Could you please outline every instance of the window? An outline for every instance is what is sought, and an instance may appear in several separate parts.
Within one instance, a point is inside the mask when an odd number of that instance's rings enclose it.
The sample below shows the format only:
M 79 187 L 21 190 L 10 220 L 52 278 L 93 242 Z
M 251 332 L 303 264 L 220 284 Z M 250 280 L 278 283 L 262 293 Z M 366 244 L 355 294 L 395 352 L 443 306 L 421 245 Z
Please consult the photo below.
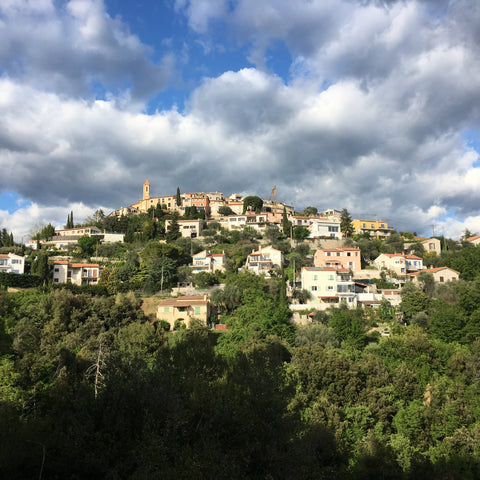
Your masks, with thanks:
M 313 280 L 316 281 L 318 280 L 318 275 L 313 275 Z
M 444 282 L 444 278 L 445 277 L 441 276 L 440 275 L 439 282 Z
M 351 252 L 346 252 L 346 256 L 351 256 Z
M 199 306 L 195 306 L 195 315 L 200 315 L 201 311 L 200 313 L 201 307 Z
M 58 273 L 59 272 L 59 268 L 57 266 L 54 270 L 54 272 Z
M 331 252 L 326 252 L 326 256 L 331 256 Z
M 317 286 L 311 286 L 311 291 L 317 291 Z
M 334 275 L 328 275 L 328 280 L 334 280 Z
M 366 223 L 363 223 L 363 228 L 366 228 Z
M 373 224 L 371 224 L 371 228 L 374 229 L 375 227 L 375 225 Z
M 385 228 L 385 224 L 381 224 L 381 228 Z
M 56 277 L 54 280 L 54 283 L 58 283 L 59 281 L 58 277 L 57 279 Z

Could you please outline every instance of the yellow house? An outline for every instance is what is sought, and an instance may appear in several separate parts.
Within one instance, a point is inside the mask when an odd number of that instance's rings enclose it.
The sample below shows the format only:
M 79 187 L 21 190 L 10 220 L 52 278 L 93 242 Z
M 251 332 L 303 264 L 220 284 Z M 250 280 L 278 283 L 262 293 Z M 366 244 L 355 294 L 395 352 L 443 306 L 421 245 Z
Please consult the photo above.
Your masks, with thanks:
M 173 330 L 177 321 L 181 324 L 185 324 L 188 329 L 193 319 L 194 320 L 199 320 L 206 326 L 210 312 L 210 303 L 206 294 L 202 296 L 185 296 L 161 300 L 158 306 L 157 313 L 157 319 L 167 321 L 170 325 L 170 330 Z
M 352 224 L 354 229 L 354 233 L 359 234 L 368 232 L 371 236 L 375 236 L 378 238 L 384 237 L 388 237 L 393 231 L 393 229 L 388 227 L 387 221 L 379 220 L 371 220 L 353 219 Z

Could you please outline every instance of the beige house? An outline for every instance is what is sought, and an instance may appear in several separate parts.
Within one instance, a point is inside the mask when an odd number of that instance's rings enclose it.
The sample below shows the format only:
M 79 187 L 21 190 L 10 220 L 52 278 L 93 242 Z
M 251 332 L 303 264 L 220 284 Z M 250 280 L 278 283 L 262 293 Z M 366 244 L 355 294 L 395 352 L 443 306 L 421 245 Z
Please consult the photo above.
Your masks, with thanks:
M 67 261 L 54 261 L 53 283 L 72 283 L 76 285 L 94 285 L 98 283 L 103 268 L 97 264 L 71 263 Z
M 480 235 L 476 235 L 468 238 L 465 240 L 471 243 L 476 246 L 480 245 Z
M 158 306 L 157 313 L 157 319 L 167 321 L 170 325 L 170 329 L 173 330 L 177 321 L 181 324 L 185 324 L 188 329 L 193 319 L 194 320 L 199 320 L 206 325 L 210 314 L 210 304 L 207 295 L 201 296 L 185 296 L 161 300 Z
M 376 268 L 380 270 L 386 270 L 391 273 L 394 273 L 398 275 L 405 275 L 412 271 L 422 270 L 424 267 L 422 258 L 414 255 L 399 253 L 390 254 L 382 253 L 373 262 Z
M 361 253 L 359 247 L 344 247 L 340 248 L 321 248 L 317 249 L 314 255 L 314 267 L 332 267 L 338 269 L 349 269 L 355 272 L 361 270 Z
M 437 256 L 441 256 L 441 244 L 440 240 L 436 238 L 414 237 L 414 241 L 404 242 L 404 249 L 406 250 L 414 243 L 420 243 L 423 245 L 425 253 L 430 253 L 435 252 Z
M 456 271 L 448 267 L 444 266 L 445 267 L 431 268 L 423 270 L 423 272 L 431 274 L 436 282 L 441 283 L 452 281 L 458 281 L 460 277 L 459 272 Z M 410 280 L 418 284 L 418 276 L 419 272 L 415 272 L 410 275 Z
M 284 262 L 284 256 L 282 252 L 276 249 L 271 246 L 267 246 L 256 251 L 252 251 L 252 253 L 248 255 L 245 269 L 258 274 L 263 274 L 268 277 L 270 276 L 270 271 L 280 268 Z

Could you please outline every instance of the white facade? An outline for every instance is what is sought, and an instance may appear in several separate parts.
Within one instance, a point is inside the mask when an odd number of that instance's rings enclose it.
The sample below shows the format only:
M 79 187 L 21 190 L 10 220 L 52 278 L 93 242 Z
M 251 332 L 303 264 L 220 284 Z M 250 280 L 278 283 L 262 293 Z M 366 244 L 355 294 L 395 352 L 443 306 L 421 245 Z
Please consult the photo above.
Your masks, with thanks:
M 282 266 L 284 262 L 284 256 L 282 252 L 270 246 L 257 250 L 248 255 L 245 268 L 257 274 L 262 274 L 269 276 L 271 271 Z
M 346 269 L 337 269 L 330 267 L 303 267 L 301 271 L 301 279 L 302 289 L 307 290 L 312 296 L 312 303 L 327 304 L 337 304 L 344 303 L 350 308 L 355 308 L 357 304 L 357 296 L 355 292 L 355 284 L 352 278 L 352 274 Z
M 204 221 L 200 219 L 196 219 L 194 220 L 178 220 L 177 222 L 179 226 L 179 230 L 182 237 L 187 238 L 195 238 L 199 236 L 203 230 L 202 226 Z M 165 220 L 165 228 L 168 233 L 171 222 L 171 220 Z
M 0 254 L 0 271 L 3 272 L 8 273 L 23 274 L 25 266 L 25 257 L 23 256 L 17 255 L 13 253 L 9 253 L 7 254 Z
M 383 253 L 374 260 L 374 265 L 380 270 L 386 270 L 394 273 L 398 275 L 406 275 L 410 271 L 423 269 L 423 261 L 421 258 L 414 255 L 397 254 L 387 254 Z
M 208 251 L 205 250 L 196 254 L 192 258 L 192 265 L 189 266 L 192 268 L 192 273 L 196 274 L 204 271 L 210 273 L 212 273 L 218 270 L 224 271 L 225 267 L 225 261 L 226 257 L 225 253 L 217 254 L 212 254 Z
M 53 283 L 72 283 L 76 285 L 93 285 L 98 283 L 103 267 L 101 267 L 97 264 L 72 264 L 66 261 L 54 261 Z

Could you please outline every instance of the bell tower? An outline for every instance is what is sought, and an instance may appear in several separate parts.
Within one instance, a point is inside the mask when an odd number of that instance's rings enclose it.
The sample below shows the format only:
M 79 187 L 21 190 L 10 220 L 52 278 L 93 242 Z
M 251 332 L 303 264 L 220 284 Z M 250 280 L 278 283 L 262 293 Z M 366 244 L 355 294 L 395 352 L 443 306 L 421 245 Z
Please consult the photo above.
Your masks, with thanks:
M 150 185 L 147 179 L 143 185 L 143 200 L 146 200 L 150 199 Z

